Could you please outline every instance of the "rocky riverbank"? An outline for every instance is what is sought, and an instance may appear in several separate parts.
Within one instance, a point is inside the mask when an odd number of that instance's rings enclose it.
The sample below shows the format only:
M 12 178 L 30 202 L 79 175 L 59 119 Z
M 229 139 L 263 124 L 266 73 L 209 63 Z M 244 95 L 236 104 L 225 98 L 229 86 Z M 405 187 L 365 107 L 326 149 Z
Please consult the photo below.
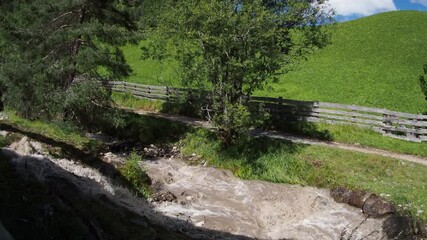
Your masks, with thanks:
M 3 156 L 8 156 L 15 168 L 23 179 L 32 179 L 46 186 L 49 192 L 54 193 L 69 210 L 80 217 L 82 226 L 86 226 L 88 239 L 131 239 L 186 239 L 190 238 L 201 239 L 392 239 L 397 236 L 404 240 L 410 238 L 410 232 L 398 231 L 390 223 L 395 215 L 391 210 L 380 215 L 365 214 L 363 209 L 348 205 L 348 200 L 337 203 L 337 194 L 330 196 L 330 190 L 258 181 L 247 181 L 236 178 L 230 171 L 204 166 L 201 160 L 199 165 L 189 165 L 181 158 L 177 148 L 161 149 L 151 146 L 141 147 L 141 153 L 146 154 L 149 159 L 140 163 L 151 177 L 156 193 L 148 200 L 138 198 L 120 184 L 114 177 L 117 173 L 107 174 L 102 169 L 98 169 L 77 160 L 59 159 L 50 155 L 43 144 L 24 137 L 19 141 L 2 150 Z M 100 159 L 103 163 L 114 167 L 126 162 L 126 152 L 107 152 Z M 112 144 L 113 148 L 120 151 L 120 144 Z M 193 161 L 197 156 L 191 156 L 187 160 Z M 58 211 L 52 208 L 53 215 Z

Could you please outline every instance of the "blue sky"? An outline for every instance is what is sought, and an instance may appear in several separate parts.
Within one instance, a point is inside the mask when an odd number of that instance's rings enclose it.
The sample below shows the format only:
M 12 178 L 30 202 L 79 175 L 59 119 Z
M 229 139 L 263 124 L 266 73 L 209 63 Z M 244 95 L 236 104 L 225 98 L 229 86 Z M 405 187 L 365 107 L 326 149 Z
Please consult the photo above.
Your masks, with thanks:
M 412 10 L 427 11 L 427 0 L 329 0 L 329 5 L 335 10 L 339 20 L 343 21 L 371 15 L 374 14 L 383 12 L 401 10 Z

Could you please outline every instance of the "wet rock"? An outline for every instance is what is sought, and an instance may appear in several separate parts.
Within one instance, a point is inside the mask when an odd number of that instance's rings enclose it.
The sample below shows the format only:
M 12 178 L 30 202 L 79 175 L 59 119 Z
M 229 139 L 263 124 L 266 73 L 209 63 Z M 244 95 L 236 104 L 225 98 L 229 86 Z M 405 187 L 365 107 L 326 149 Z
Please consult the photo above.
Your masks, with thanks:
M 363 206 L 363 212 L 368 215 L 376 218 L 381 217 L 387 214 L 392 214 L 396 212 L 396 210 L 394 206 L 380 197 L 374 194 L 373 194 L 366 200 Z
M 10 145 L 10 149 L 14 151 L 18 154 L 24 156 L 33 154 L 35 152 L 29 141 L 28 137 L 23 137 L 19 142 L 15 142 Z
M 42 154 L 46 152 L 41 143 L 39 142 L 34 141 L 30 141 L 30 145 L 35 153 L 40 154 Z
M 169 192 L 156 193 L 152 196 L 151 201 L 154 202 L 160 202 L 158 203 L 165 202 L 177 202 L 177 197 L 172 193 L 168 191 Z
M 7 136 L 9 133 L 6 131 L 0 131 L 0 136 L 4 137 L 8 137 Z
M 8 117 L 4 112 L 0 112 L 0 120 L 7 120 L 8 118 Z
M 119 165 L 119 164 L 123 164 L 125 161 L 125 157 L 121 156 L 118 155 L 111 152 L 108 152 L 103 155 L 103 160 L 108 163 L 111 163 Z
M 152 144 L 143 149 L 144 157 L 147 158 L 151 159 L 156 158 L 163 157 L 165 156 L 167 151 L 163 148 L 158 147 Z
M 404 240 L 409 239 L 413 239 L 413 237 L 410 219 L 406 217 L 395 215 L 390 215 L 384 222 L 382 227 L 384 231 L 388 238 L 389 239 Z
M 341 187 L 338 187 L 330 190 L 330 195 L 336 202 L 340 203 L 344 203 L 348 204 L 349 202 L 350 196 L 352 192 L 349 190 L 345 188 Z
M 352 191 L 350 195 L 349 201 L 349 205 L 359 208 L 363 208 L 365 202 L 372 194 L 365 191 L 359 190 L 355 191 Z

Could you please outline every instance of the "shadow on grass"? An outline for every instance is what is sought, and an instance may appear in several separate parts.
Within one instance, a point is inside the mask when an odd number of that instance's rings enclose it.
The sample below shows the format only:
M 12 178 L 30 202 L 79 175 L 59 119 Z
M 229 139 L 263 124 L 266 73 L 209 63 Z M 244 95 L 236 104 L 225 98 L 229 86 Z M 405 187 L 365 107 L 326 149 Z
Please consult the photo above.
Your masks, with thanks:
M 294 135 L 328 141 L 333 141 L 333 137 L 331 133 L 326 130 L 319 130 L 316 124 L 309 122 L 306 116 L 313 114 L 314 102 L 291 101 L 286 103 L 268 102 L 251 102 L 249 105 L 249 110 L 257 115 L 256 112 L 265 107 L 265 111 L 269 112 L 272 117 L 265 122 L 260 128 L 270 130 L 275 130 Z M 155 110 L 166 114 L 183 116 L 201 119 L 206 119 L 206 112 L 202 111 L 202 106 L 206 106 L 210 104 L 205 100 L 198 100 L 203 98 L 201 94 L 188 98 L 182 97 L 173 101 L 166 101 L 162 102 L 137 99 L 130 94 L 116 94 L 117 102 L 126 107 L 131 107 L 138 106 L 138 108 L 148 111 L 153 111 L 153 104 L 156 105 Z
M 116 126 L 109 122 L 103 124 L 101 128 L 102 131 L 112 137 L 122 140 L 144 144 L 167 144 L 176 142 L 190 130 L 190 127 L 184 124 L 163 119 L 150 117 L 151 116 L 145 116 L 125 110 L 120 110 L 120 119 L 121 123 Z
M 312 138 L 320 140 L 329 141 L 333 141 L 334 139 L 332 134 L 327 130 L 319 130 L 317 125 L 314 123 L 309 122 L 305 121 L 301 121 L 297 122 L 293 121 L 287 121 L 271 120 L 271 129 L 286 133 L 303 137 Z
M 189 117 L 202 119 L 203 117 L 201 114 L 200 109 L 199 109 L 193 104 L 186 102 L 173 102 L 167 101 L 162 104 L 162 106 L 160 111 L 161 113 L 179 115 Z
M 296 168 L 301 170 L 306 168 L 310 163 L 291 157 L 301 152 L 306 147 L 305 145 L 282 140 L 265 137 L 251 137 L 243 138 L 234 144 L 223 146 L 214 133 L 204 130 L 199 130 L 188 135 L 184 142 L 187 153 L 194 152 L 203 156 L 212 164 L 219 167 L 223 167 L 229 169 L 239 177 L 254 179 L 261 179 L 278 182 L 274 175 L 270 180 L 267 176 L 269 172 L 279 169 L 290 172 Z M 297 180 L 295 183 L 299 183 Z

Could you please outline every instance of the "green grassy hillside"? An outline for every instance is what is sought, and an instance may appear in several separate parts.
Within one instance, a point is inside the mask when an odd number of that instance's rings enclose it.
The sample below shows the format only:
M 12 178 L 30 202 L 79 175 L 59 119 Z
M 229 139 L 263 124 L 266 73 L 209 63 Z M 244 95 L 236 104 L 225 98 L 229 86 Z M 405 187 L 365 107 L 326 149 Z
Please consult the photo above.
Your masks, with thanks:
M 406 112 L 421 113 L 427 111 L 427 104 L 418 84 L 418 76 L 422 71 L 422 65 L 427 63 L 427 12 L 407 11 L 398 11 L 380 14 L 356 20 L 338 24 L 332 36 L 332 44 L 314 54 L 305 62 L 301 63 L 296 70 L 282 76 L 279 82 L 273 85 L 273 90 L 260 91 L 255 94 L 259 95 L 305 100 L 315 100 L 386 108 Z M 153 61 L 140 61 L 138 47 L 126 47 L 125 53 L 130 63 L 135 70 L 135 75 L 129 78 L 128 81 L 155 84 L 175 83 L 176 73 L 172 64 L 160 64 Z

